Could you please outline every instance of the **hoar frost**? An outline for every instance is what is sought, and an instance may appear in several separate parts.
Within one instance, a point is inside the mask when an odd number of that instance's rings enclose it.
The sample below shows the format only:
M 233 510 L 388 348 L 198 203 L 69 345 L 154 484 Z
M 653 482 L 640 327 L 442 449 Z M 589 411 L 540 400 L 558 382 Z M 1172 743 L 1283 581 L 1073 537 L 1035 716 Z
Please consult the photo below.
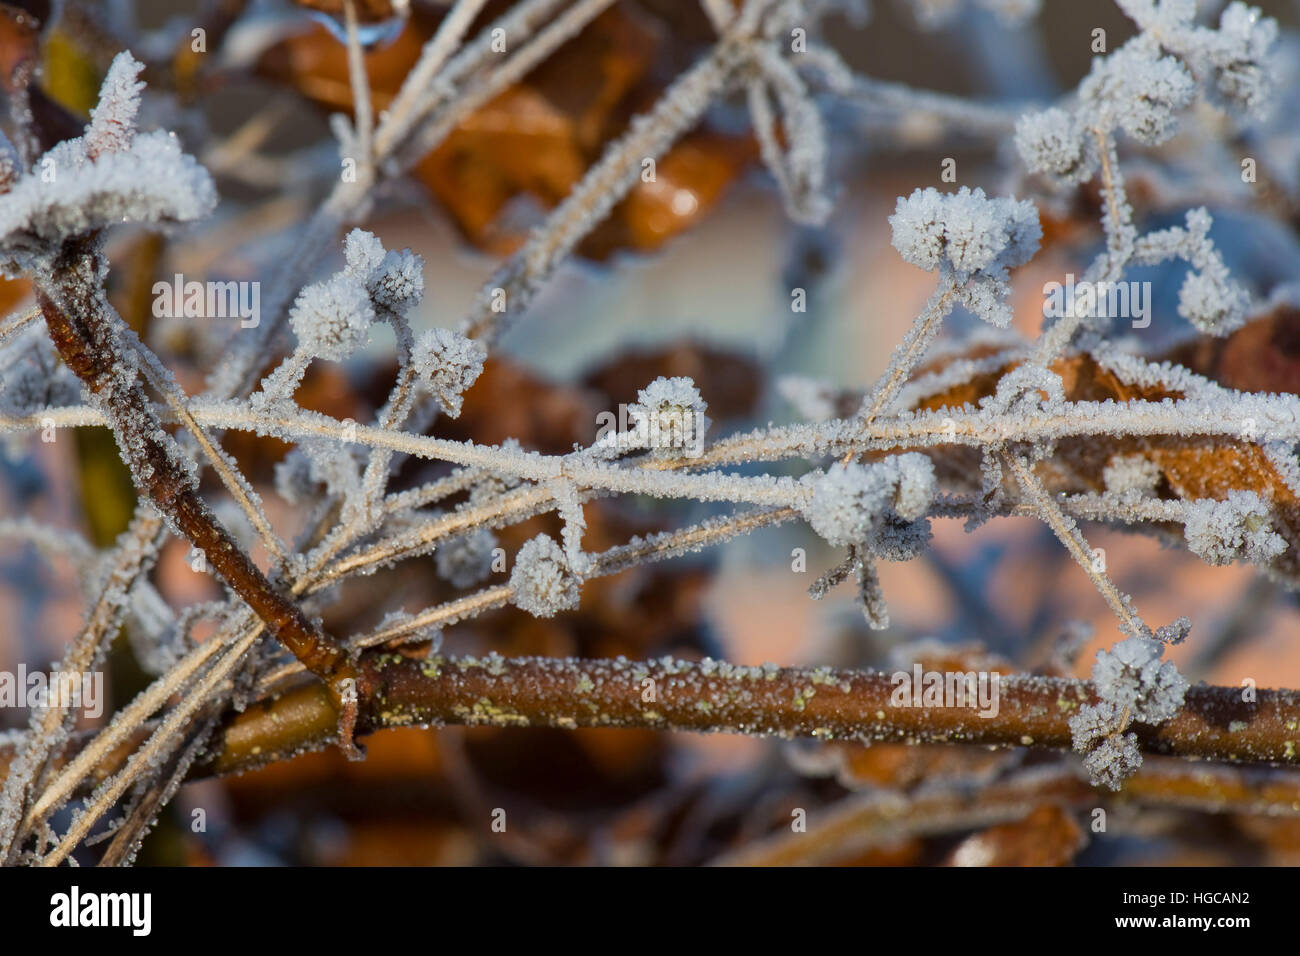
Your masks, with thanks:
M 934 496 L 936 483 L 932 462 L 926 455 L 905 452 L 872 464 L 838 463 L 809 480 L 811 494 L 801 510 L 814 530 L 832 545 L 893 544 L 891 532 L 898 532 L 889 525 L 922 523 Z
M 302 350 L 313 357 L 336 361 L 343 360 L 368 342 L 370 326 L 374 319 L 374 309 L 366 289 L 353 277 L 345 273 L 339 273 L 321 282 L 305 287 L 300 293 L 290 313 L 290 322 Z
M 524 544 L 518 551 L 509 581 L 514 594 L 514 603 L 520 608 L 537 617 L 551 617 L 561 611 L 577 607 L 580 600 L 580 589 L 578 580 L 569 570 L 563 550 L 553 539 L 545 535 L 538 535 Z
M 450 329 L 436 328 L 424 332 L 416 342 L 412 358 L 414 366 L 422 381 L 450 417 L 456 418 L 462 409 L 463 393 L 470 388 L 482 372 L 487 353 L 482 344 Z
M 1240 559 L 1256 564 L 1266 564 L 1286 550 L 1287 541 L 1272 529 L 1269 509 L 1255 492 L 1231 490 L 1225 500 L 1201 499 L 1187 504 L 1184 533 L 1188 548 L 1212 565 L 1224 565 Z
M 897 200 L 895 213 L 889 217 L 893 244 L 905 261 L 931 272 L 943 266 L 951 269 L 959 285 L 961 302 L 986 321 L 998 327 L 1008 326 L 1012 315 L 1004 300 L 1009 292 L 1007 271 L 1027 262 L 1037 250 L 1042 233 L 1035 204 L 1008 198 L 987 198 L 982 189 L 962 187 L 956 194 L 942 194 L 930 187 Z
M 1084 765 L 1094 783 L 1117 789 L 1142 763 L 1134 735 L 1124 733 L 1131 722 L 1157 725 L 1175 716 L 1182 709 L 1188 684 L 1172 663 L 1161 659 L 1164 647 L 1161 641 L 1145 637 L 1133 637 L 1097 654 L 1092 674 L 1099 701 L 1079 708 L 1069 722 L 1075 750 L 1085 755 Z M 1184 617 L 1158 632 L 1160 637 L 1176 643 L 1191 625 Z
M 407 249 L 386 251 L 376 236 L 361 229 L 354 229 L 345 239 L 344 253 L 347 265 L 344 271 L 364 287 L 375 304 L 402 315 L 421 300 L 423 293 L 423 258 Z
M 707 406 L 691 378 L 661 376 L 639 391 L 637 401 L 628 408 L 636 424 L 637 431 L 647 445 L 659 455 L 669 457 L 685 453 L 697 456 L 702 449 L 703 437 L 710 423 L 706 413 Z
M 490 574 L 494 550 L 497 546 L 497 537 L 488 528 L 478 528 L 460 535 L 455 536 L 438 545 L 434 553 L 435 564 L 439 576 L 457 588 L 468 588 L 484 580 Z

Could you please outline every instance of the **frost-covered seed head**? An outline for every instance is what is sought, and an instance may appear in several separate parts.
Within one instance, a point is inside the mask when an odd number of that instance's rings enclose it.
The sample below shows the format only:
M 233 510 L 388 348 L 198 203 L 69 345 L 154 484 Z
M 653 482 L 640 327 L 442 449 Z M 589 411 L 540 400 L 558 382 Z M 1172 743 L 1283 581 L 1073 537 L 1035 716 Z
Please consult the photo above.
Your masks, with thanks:
M 376 304 L 400 314 L 417 304 L 423 296 L 423 258 L 408 250 L 386 251 L 378 238 L 371 233 L 358 228 L 351 231 L 345 239 L 344 251 L 346 264 L 345 272 L 366 288 Z
M 923 190 L 918 188 L 909 197 L 897 199 L 895 212 L 888 220 L 892 229 L 892 243 L 904 260 L 925 270 L 932 271 L 938 268 L 944 252 L 944 230 L 943 223 L 945 208 L 943 197 L 936 189 L 928 188 Z
M 1099 741 L 1120 730 L 1121 709 L 1109 701 L 1102 700 L 1095 704 L 1085 704 L 1078 709 L 1068 722 L 1071 731 L 1073 748 L 1080 753 L 1086 753 L 1095 747 Z
M 371 278 L 382 262 L 386 253 L 382 243 L 374 234 L 359 228 L 353 228 L 344 239 L 345 271 L 363 285 L 368 284 Z
M 1274 89 L 1274 72 L 1267 60 L 1278 36 L 1277 21 L 1269 17 L 1263 17 L 1259 8 L 1233 1 L 1222 13 L 1215 43 L 1210 45 L 1210 57 L 1215 66 L 1215 90 L 1225 103 L 1258 115 L 1264 112 Z
M 1179 292 L 1178 313 L 1204 333 L 1220 336 L 1226 335 L 1244 324 L 1250 297 L 1241 286 L 1227 278 L 1204 272 L 1191 271 L 1186 276 Z
M 315 357 L 335 361 L 343 360 L 368 342 L 370 326 L 374 318 L 374 309 L 366 290 L 348 273 L 339 273 L 326 280 L 305 287 L 300 293 L 290 313 L 290 322 L 302 350 Z
M 1171 662 L 1161 660 L 1164 647 L 1160 641 L 1142 637 L 1134 637 L 1116 644 L 1108 651 L 1099 651 L 1092 672 L 1098 696 L 1122 709 L 1127 709 L 1132 719 L 1145 723 L 1156 724 L 1172 718 L 1182 707 L 1187 687 L 1186 681 Z
M 579 580 L 569 571 L 562 548 L 551 538 L 545 535 L 538 535 L 524 544 L 517 553 L 510 580 L 516 606 L 537 617 L 550 618 L 560 611 L 577 607 L 580 601 Z
M 871 464 L 837 463 L 811 480 L 811 494 L 802 510 L 813 530 L 834 546 L 875 542 L 897 553 L 913 551 L 918 537 L 928 538 L 928 528 L 912 527 L 910 523 L 918 523 L 927 513 L 936 489 L 933 465 L 927 456 L 917 453 L 904 453 Z
M 450 417 L 455 418 L 460 414 L 463 403 L 463 393 L 471 387 L 482 372 L 487 353 L 483 344 L 450 329 L 436 328 L 425 332 L 418 338 L 413 350 L 412 359 L 416 372 Z
M 1079 86 L 1079 98 L 1085 108 L 1096 110 L 1139 142 L 1149 145 L 1157 145 L 1169 139 L 1176 130 L 1176 113 L 1191 103 L 1195 93 L 1195 82 L 1182 63 L 1174 56 L 1160 56 L 1159 45 L 1145 35 L 1140 35 L 1107 57 L 1094 59 L 1091 71 Z
M 1007 269 L 1023 264 L 1037 251 L 1041 233 L 1037 211 L 1031 202 L 1004 198 L 988 199 L 982 190 L 963 187 L 956 193 L 944 195 L 931 188 L 915 190 L 909 197 L 898 199 L 895 212 L 890 218 L 893 244 L 905 260 L 926 270 L 935 270 L 945 258 L 962 279 L 980 271 L 1000 278 Z
M 1106 738 L 1084 757 L 1083 765 L 1093 783 L 1117 791 L 1121 789 L 1124 781 L 1142 766 L 1142 756 L 1137 744 L 1137 737 L 1133 732 Z
M 424 287 L 423 268 L 423 258 L 407 249 L 389 251 L 381 263 L 369 287 L 375 301 L 397 313 L 401 313 L 418 304 L 422 299 Z
M 946 254 L 958 272 L 967 274 L 986 269 L 992 266 L 1000 252 L 1008 245 L 1009 237 L 1006 220 L 995 214 L 993 205 L 986 199 L 982 189 L 970 190 L 963 186 L 957 193 L 946 197 L 944 232 Z
M 1015 143 L 1022 160 L 1031 171 L 1051 175 L 1071 183 L 1081 181 L 1089 177 L 1094 166 L 1092 150 L 1086 149 L 1084 135 L 1070 112 L 1058 107 L 1053 107 L 1041 112 L 1025 113 L 1016 122 Z
M 637 402 L 628 407 L 639 432 L 644 429 L 644 438 L 648 446 L 660 455 L 673 456 L 684 453 L 699 454 L 710 421 L 706 413 L 707 405 L 690 377 L 660 377 L 638 391 Z
M 1256 564 L 1266 564 L 1287 550 L 1287 540 L 1272 529 L 1270 509 L 1254 491 L 1231 490 L 1225 500 L 1202 499 L 1188 503 L 1184 525 L 1184 533 L 1189 549 L 1211 565 L 1224 565 L 1240 559 Z
M 497 546 L 497 538 L 488 528 L 479 528 L 453 537 L 438 546 L 434 553 L 435 563 L 438 575 L 458 589 L 471 587 L 487 578 L 491 571 L 493 551 Z

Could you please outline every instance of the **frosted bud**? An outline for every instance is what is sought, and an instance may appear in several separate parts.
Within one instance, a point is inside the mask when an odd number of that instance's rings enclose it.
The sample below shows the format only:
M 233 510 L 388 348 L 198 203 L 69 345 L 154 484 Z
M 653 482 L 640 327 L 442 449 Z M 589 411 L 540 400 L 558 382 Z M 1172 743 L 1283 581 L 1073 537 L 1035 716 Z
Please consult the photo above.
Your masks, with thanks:
M 376 301 L 394 311 L 399 313 L 419 303 L 424 292 L 423 258 L 409 250 L 393 250 L 386 254 L 369 286 L 370 292 Z
M 707 406 L 690 377 L 659 377 L 638 392 L 638 402 L 628 407 L 639 429 L 645 429 L 645 439 L 650 448 L 661 455 L 674 456 L 686 452 L 698 454 L 710 421 L 705 413 Z
M 413 349 L 412 360 L 417 373 L 450 417 L 456 418 L 461 412 L 464 392 L 472 386 L 482 372 L 487 353 L 484 345 L 455 331 L 443 328 L 436 328 L 427 331 L 420 336 Z
M 1143 763 L 1135 734 L 1129 733 L 1106 738 L 1083 758 L 1083 765 L 1093 783 L 1116 791 L 1121 789 L 1124 780 L 1137 771 Z
M 324 281 L 307 286 L 301 291 L 290 313 L 290 322 L 302 349 L 314 356 L 328 360 L 341 361 L 368 342 L 370 325 L 374 318 L 373 306 L 365 289 L 351 276 L 341 272 Z
M 1286 550 L 1286 540 L 1272 529 L 1268 507 L 1255 492 L 1231 490 L 1226 500 L 1202 499 L 1188 503 L 1183 532 L 1189 548 L 1209 564 L 1223 565 L 1242 558 L 1254 564 L 1266 564 Z
M 1097 655 L 1092 674 L 1098 695 L 1123 711 L 1127 709 L 1132 719 L 1145 723 L 1157 724 L 1175 716 L 1182 707 L 1188 684 L 1172 662 L 1160 660 L 1165 646 L 1159 641 L 1144 637 L 1132 637 L 1115 645 L 1108 651 L 1100 651 Z
M 916 189 L 909 197 L 897 199 L 895 213 L 888 219 L 892 230 L 892 243 L 904 260 L 925 270 L 932 271 L 938 267 L 944 252 L 944 204 L 942 195 L 931 187 L 924 190 Z
M 344 250 L 347 273 L 364 286 L 375 302 L 395 312 L 400 313 L 419 303 L 423 293 L 423 259 L 409 250 L 386 252 L 380 241 L 372 234 L 360 229 L 353 229 L 345 239 Z
M 927 513 L 935 492 L 936 485 L 932 462 L 927 456 L 917 453 L 904 453 L 867 465 L 854 462 L 837 464 L 811 479 L 811 493 L 802 510 L 813 530 L 833 545 L 863 544 L 874 541 L 887 525 L 917 521 Z M 891 542 L 900 547 L 908 543 L 900 540 Z
M 1191 103 L 1195 93 L 1195 83 L 1183 64 L 1173 56 L 1159 56 L 1159 48 L 1154 41 L 1147 42 L 1140 36 L 1107 58 L 1094 60 L 1091 72 L 1079 86 L 1080 102 L 1101 112 L 1136 140 L 1147 145 L 1156 145 L 1169 139 L 1176 131 L 1176 112 Z
M 438 546 L 434 553 L 435 563 L 438 575 L 457 588 L 468 588 L 484 580 L 490 574 L 494 550 L 497 546 L 497 537 L 487 528 L 478 528 L 453 537 Z
M 1050 174 L 1071 183 L 1087 179 L 1091 174 L 1094 164 L 1094 153 L 1085 147 L 1084 137 L 1073 116 L 1064 109 L 1054 107 L 1041 112 L 1026 113 L 1017 120 L 1015 132 L 1015 143 L 1022 160 L 1032 172 Z
M 374 234 L 359 228 L 353 228 L 344 239 L 345 271 L 363 285 L 368 284 L 372 276 L 379 267 L 386 253 L 382 243 Z
M 1001 278 L 1006 269 L 1024 264 L 1037 250 L 1041 232 L 1036 209 L 1031 202 L 1004 198 L 988 199 L 982 190 L 963 187 L 955 194 L 942 195 L 931 187 L 898 199 L 895 212 L 889 219 L 893 233 L 892 243 L 905 260 L 928 270 L 934 270 L 945 257 L 962 279 L 979 272 Z
M 1277 20 L 1261 16 L 1260 9 L 1235 1 L 1222 12 L 1215 44 L 1211 48 L 1211 58 L 1215 65 L 1215 89 L 1224 102 L 1257 114 L 1262 113 L 1272 93 L 1274 82 L 1267 59 L 1278 35 Z
M 563 551 L 553 539 L 545 535 L 538 535 L 524 544 L 517 553 L 510 580 L 516 606 L 537 617 L 551 617 L 560 611 L 577 607 L 580 600 L 579 581 L 569 570 Z
M 1243 324 L 1249 303 L 1249 296 L 1239 284 L 1213 273 L 1192 271 L 1188 273 L 1179 291 L 1178 313 L 1203 332 L 1214 335 L 1226 335 Z

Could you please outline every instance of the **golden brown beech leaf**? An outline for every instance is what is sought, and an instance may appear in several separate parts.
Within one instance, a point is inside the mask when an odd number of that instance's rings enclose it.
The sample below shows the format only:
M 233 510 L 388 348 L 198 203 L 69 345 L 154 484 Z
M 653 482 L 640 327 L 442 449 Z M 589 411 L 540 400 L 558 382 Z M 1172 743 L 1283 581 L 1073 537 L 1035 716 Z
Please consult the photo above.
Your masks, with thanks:
M 1139 455 L 1159 466 L 1156 494 L 1168 500 L 1225 499 L 1231 490 L 1252 491 L 1273 505 L 1276 530 L 1290 545 L 1271 567 L 1292 579 L 1300 579 L 1300 501 L 1258 444 L 1221 437 L 1156 436 L 1142 437 L 1083 436 L 1058 440 L 1054 454 L 1039 467 L 1039 475 L 1051 493 L 1104 492 L 1103 472 L 1115 457 Z M 1248 323 L 1219 344 L 1196 342 L 1180 349 L 1176 358 L 1190 360 L 1192 369 L 1233 387 L 1262 391 L 1274 390 L 1287 379 L 1296 317 L 1294 310 L 1283 310 Z M 1067 401 L 1113 401 L 1180 399 L 1183 394 L 1157 386 L 1141 386 L 1125 382 L 1082 352 L 1057 358 L 1050 368 L 1061 377 Z M 995 391 L 997 381 L 1019 363 L 1012 363 L 924 399 L 918 407 L 929 410 L 974 405 Z M 971 476 L 978 475 L 978 451 L 968 448 L 929 449 L 942 478 L 977 489 Z M 1181 534 L 1180 525 L 1162 526 L 1164 533 Z M 1300 381 L 1291 377 L 1285 390 L 1295 392 Z M 935 371 L 933 363 L 924 371 Z
M 413 167 L 413 175 L 434 194 L 469 242 L 493 254 L 507 254 L 520 246 L 537 217 L 560 203 L 632 117 L 652 104 L 661 91 L 657 66 L 670 55 L 677 37 L 656 18 L 627 3 L 608 10 L 521 81 L 467 117 L 437 148 Z M 703 129 L 685 135 L 656 165 L 579 248 L 582 255 L 601 260 L 620 248 L 649 251 L 695 224 L 716 205 L 728 184 L 758 155 L 752 138 Z M 257 64 L 260 74 L 290 85 L 327 110 L 350 110 L 352 101 L 344 47 L 325 27 L 314 26 L 270 49 Z M 418 58 L 421 46 L 437 27 L 437 16 L 416 8 L 395 42 L 367 53 L 366 64 L 375 108 L 383 111 Z
M 1069 864 L 1075 855 L 1086 843 L 1086 836 L 1071 814 L 1057 804 L 1047 804 L 1035 808 L 1024 820 L 994 826 L 969 836 L 950 852 L 946 861 L 949 866 L 1061 866 Z
M 30 280 L 22 279 L 13 280 L 0 278 L 0 314 L 8 313 L 30 294 L 31 290 Z

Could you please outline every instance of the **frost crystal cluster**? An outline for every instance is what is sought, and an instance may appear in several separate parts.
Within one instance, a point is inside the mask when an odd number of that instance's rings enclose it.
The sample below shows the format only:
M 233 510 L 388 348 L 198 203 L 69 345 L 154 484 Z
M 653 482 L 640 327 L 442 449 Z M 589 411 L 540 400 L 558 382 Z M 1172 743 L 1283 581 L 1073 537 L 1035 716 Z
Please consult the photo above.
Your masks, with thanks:
M 1232 490 L 1225 500 L 1201 499 L 1189 503 L 1184 528 L 1189 548 L 1207 562 L 1214 565 L 1224 565 L 1241 559 L 1256 564 L 1266 564 L 1286 550 L 1287 541 L 1272 529 L 1269 510 L 1256 492 Z
M 1163 645 L 1160 641 L 1142 637 L 1133 637 L 1097 654 L 1092 673 L 1099 702 L 1083 705 L 1069 721 L 1075 749 L 1085 755 L 1084 765 L 1094 781 L 1118 790 L 1123 780 L 1141 765 L 1141 756 L 1136 747 L 1136 735 L 1124 732 L 1131 722 L 1158 725 L 1176 715 L 1182 707 L 1188 684 L 1171 662 L 1161 660 Z
M 832 544 L 877 546 L 885 543 L 899 531 L 899 525 L 924 524 L 936 487 L 933 465 L 927 456 L 913 453 L 893 456 L 874 464 L 839 463 L 808 481 L 810 496 L 802 510 L 813 530 Z
M 515 564 L 509 578 L 515 605 L 537 617 L 547 618 L 578 605 L 580 597 L 578 579 L 570 572 L 564 552 L 553 539 L 545 535 L 538 535 L 527 542 L 520 548 L 515 558 Z

